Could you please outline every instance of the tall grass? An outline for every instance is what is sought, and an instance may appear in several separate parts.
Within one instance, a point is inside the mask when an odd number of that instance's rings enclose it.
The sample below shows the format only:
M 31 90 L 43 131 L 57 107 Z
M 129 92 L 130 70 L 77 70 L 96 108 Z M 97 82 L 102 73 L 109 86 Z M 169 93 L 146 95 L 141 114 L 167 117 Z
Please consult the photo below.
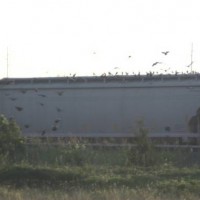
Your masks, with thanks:
M 69 165 L 73 166 L 94 165 L 105 165 L 109 166 L 113 165 L 124 166 L 127 162 L 128 156 L 127 158 L 127 153 L 128 149 L 123 149 L 101 148 L 97 148 L 81 146 L 77 146 L 76 148 L 69 146 L 62 146 L 56 145 L 56 146 L 49 144 L 50 145 L 34 144 L 35 145 L 30 145 L 26 146 L 26 149 L 22 160 L 21 158 L 21 154 L 19 158 L 14 161 L 18 163 L 22 162 L 27 163 L 33 165 L 39 165 L 60 166 L 64 166 Z
M 6 160 L 6 158 L 0 155 L 0 166 L 3 164 L 22 163 L 34 166 L 49 166 L 53 167 L 72 166 L 97 165 L 95 166 L 133 166 L 144 167 L 157 166 L 161 165 L 168 164 L 181 167 L 198 166 L 200 165 L 200 152 L 191 152 L 190 150 L 178 149 L 172 150 L 160 149 L 156 149 L 155 147 L 148 144 L 148 141 L 142 140 L 141 144 L 136 147 L 131 148 L 127 147 L 120 147 L 116 148 L 106 147 L 93 147 L 87 146 L 83 144 L 70 145 L 58 144 L 55 145 L 50 142 L 43 144 L 36 142 L 32 144 L 26 144 L 23 151 L 15 151 L 15 153 L 11 160 Z

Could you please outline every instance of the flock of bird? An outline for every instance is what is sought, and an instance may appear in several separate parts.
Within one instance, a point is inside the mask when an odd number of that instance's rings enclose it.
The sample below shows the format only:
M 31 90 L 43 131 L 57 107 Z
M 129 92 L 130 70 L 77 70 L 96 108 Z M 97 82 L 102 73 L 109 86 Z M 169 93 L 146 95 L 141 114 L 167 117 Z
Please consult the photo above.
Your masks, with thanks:
M 20 102 L 20 98 L 19 94 L 17 95 L 18 97 L 19 98 L 11 96 L 11 94 L 9 93 L 5 93 L 5 97 L 6 95 L 11 101 L 15 102 L 15 103 L 14 107 L 17 112 L 22 112 L 24 111 L 24 107 L 18 105 L 18 102 Z M 57 131 L 59 127 L 61 120 L 60 118 L 56 118 L 53 123 L 51 129 L 53 131 Z M 38 97 L 41 98 L 47 98 L 47 95 L 39 93 L 38 94 L 38 89 L 33 90 L 36 92 Z M 59 113 L 63 111 L 63 109 L 61 109 L 61 108 L 57 106 L 57 108 L 55 105 L 55 110 Z M 46 106 L 45 105 L 45 103 L 40 101 L 36 103 L 42 107 Z M 58 96 L 62 96 L 64 92 L 65 91 L 58 91 L 56 92 Z M 25 90 L 19 90 L 18 92 L 22 94 L 26 94 L 28 92 Z M 28 129 L 32 126 L 29 124 L 24 124 L 24 128 L 27 129 Z M 46 129 L 42 129 L 44 130 L 41 130 L 41 135 L 45 135 L 46 131 Z
M 121 76 L 127 75 L 125 76 L 132 75 L 138 75 L 133 72 L 131 73 L 133 74 L 131 74 L 127 72 L 116 72 L 116 71 L 113 73 L 109 71 L 110 72 L 105 72 L 100 75 L 100 77 L 112 76 L 116 76 L 123 75 Z M 168 72 L 169 74 L 173 74 L 173 73 L 177 75 L 179 72 L 176 71 L 172 72 L 169 73 L 169 72 L 171 68 L 169 66 L 167 69 L 163 69 L 161 68 L 160 70 L 161 72 L 156 72 L 156 74 L 162 74 L 162 72 L 167 73 Z M 163 62 L 157 61 L 153 63 L 152 63 L 151 67 L 154 67 L 158 65 L 163 64 Z M 169 51 L 162 51 L 161 54 L 164 54 L 162 55 L 166 56 L 171 52 Z M 75 74 L 71 74 L 70 72 L 69 77 L 73 78 L 71 79 L 75 79 L 76 75 L 77 76 L 76 72 Z M 190 68 L 192 66 L 193 62 L 194 61 L 190 61 L 192 62 L 185 67 Z M 153 74 L 155 74 L 155 72 L 150 72 L 152 71 L 148 72 L 147 71 L 146 75 Z M 121 69 L 119 67 L 115 67 L 113 68 L 114 70 Z M 132 57 L 132 55 L 130 55 L 129 54 L 128 59 L 131 59 Z M 185 72 L 188 74 L 191 72 L 187 71 Z M 94 72 L 93 75 L 93 76 L 97 76 Z M 94 55 L 96 55 L 96 52 L 93 52 Z M 140 74 L 140 73 L 141 72 L 137 73 Z
M 162 64 L 162 62 L 154 62 L 152 65 L 152 67 L 158 64 Z M 160 52 L 166 56 L 167 54 L 168 56 L 169 51 L 163 51 L 165 52 Z

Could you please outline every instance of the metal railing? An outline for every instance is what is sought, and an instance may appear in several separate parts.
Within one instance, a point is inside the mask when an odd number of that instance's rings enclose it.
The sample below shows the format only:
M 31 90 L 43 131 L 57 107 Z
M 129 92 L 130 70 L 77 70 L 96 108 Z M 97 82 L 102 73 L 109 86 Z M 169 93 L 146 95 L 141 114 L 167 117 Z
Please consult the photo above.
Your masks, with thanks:
M 27 138 L 28 144 L 33 144 L 31 141 L 35 139 L 39 139 L 39 143 L 45 145 L 69 145 L 72 138 L 78 139 L 77 141 L 84 144 L 85 146 L 100 147 L 133 147 L 138 145 L 134 141 L 138 136 L 137 134 L 123 133 L 98 133 L 88 134 L 90 133 L 68 134 L 63 133 L 55 134 L 50 133 L 43 135 L 35 133 L 31 133 L 24 136 Z M 175 132 L 173 133 L 151 133 L 147 134 L 148 138 L 153 141 L 155 147 L 157 148 L 178 149 L 176 148 L 182 149 L 186 148 L 191 149 L 200 149 L 200 134 Z M 93 139 L 92 142 L 86 139 Z M 51 142 L 48 141 L 51 140 Z
M 133 138 L 138 136 L 137 134 L 131 133 L 46 133 L 43 135 L 40 133 L 34 132 L 36 133 L 28 133 L 23 135 L 26 137 L 57 137 L 61 138 L 66 137 L 79 137 L 83 138 L 88 137 L 92 137 L 96 138 L 97 137 L 101 138 L 103 137 L 107 138 L 111 137 L 118 138 Z M 200 134 L 195 133 L 179 132 L 173 132 L 169 133 L 165 132 L 160 132 L 156 133 L 149 133 L 146 135 L 150 138 L 163 138 L 167 137 L 174 138 L 200 138 Z

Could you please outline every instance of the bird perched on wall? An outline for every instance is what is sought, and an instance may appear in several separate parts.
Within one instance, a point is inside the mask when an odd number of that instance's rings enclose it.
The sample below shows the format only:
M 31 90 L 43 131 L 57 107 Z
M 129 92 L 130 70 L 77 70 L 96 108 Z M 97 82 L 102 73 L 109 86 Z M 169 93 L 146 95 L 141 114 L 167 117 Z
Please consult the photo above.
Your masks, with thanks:
M 164 51 L 166 52 L 160 52 L 165 55 L 166 55 L 170 52 L 168 51 Z
M 23 107 L 15 106 L 16 110 L 18 111 L 22 111 L 23 109 Z
M 167 69 L 159 69 L 165 72 L 169 71 L 171 69 L 169 68 Z
M 104 73 L 100 76 L 102 77 L 106 77 L 106 73 Z
M 164 71 L 166 72 L 170 70 L 170 68 L 166 69 Z
M 25 90 L 21 90 L 21 93 L 24 94 L 28 91 Z
M 156 62 L 152 64 L 152 67 L 158 64 L 161 64 L 161 62 Z

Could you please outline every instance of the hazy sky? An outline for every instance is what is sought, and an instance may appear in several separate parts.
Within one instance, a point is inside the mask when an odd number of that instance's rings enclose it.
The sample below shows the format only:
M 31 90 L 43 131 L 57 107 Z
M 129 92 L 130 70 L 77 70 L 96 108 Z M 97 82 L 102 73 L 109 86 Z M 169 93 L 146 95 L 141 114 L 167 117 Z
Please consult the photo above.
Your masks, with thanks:
M 0 0 L 0 68 L 1 70 L 0 77 L 6 77 L 7 59 L 7 46 L 8 48 L 8 61 L 9 77 L 57 76 L 69 75 L 70 73 L 80 75 L 90 75 L 94 73 L 99 75 L 105 72 L 120 72 L 136 73 L 140 72 L 144 73 L 152 70 L 161 72 L 169 68 L 169 72 L 177 70 L 183 72 L 191 70 L 187 66 L 191 61 L 191 45 L 193 42 L 193 69 L 200 72 L 200 28 L 199 24 L 200 18 L 200 0 Z M 155 61 L 163 62 L 152 68 L 152 65 Z M 161 53 L 163 51 L 170 51 L 170 53 L 166 56 Z

